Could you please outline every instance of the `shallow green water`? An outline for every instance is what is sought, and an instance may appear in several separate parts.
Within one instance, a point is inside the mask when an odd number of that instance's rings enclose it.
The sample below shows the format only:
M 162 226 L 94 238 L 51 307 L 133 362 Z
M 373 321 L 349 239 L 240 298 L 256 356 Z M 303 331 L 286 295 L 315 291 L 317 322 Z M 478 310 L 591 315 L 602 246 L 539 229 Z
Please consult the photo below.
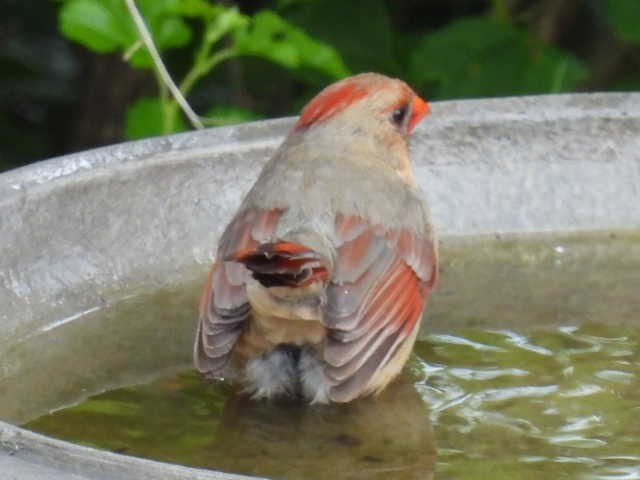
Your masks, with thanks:
M 433 336 L 419 343 L 409 372 L 381 398 L 345 407 L 308 407 L 292 404 L 272 404 L 238 399 L 229 387 L 206 384 L 192 370 L 143 385 L 123 388 L 95 396 L 80 405 L 53 413 L 30 423 L 27 427 L 50 435 L 101 448 L 183 464 L 288 478 L 391 478 L 424 478 L 435 467 L 438 478 L 640 478 L 640 330 L 615 328 L 593 325 L 536 331 L 524 336 L 508 331 L 473 330 Z
M 134 297 L 35 338 L 14 356 L 22 359 L 39 342 L 60 353 L 83 341 L 100 338 L 90 345 L 86 364 L 67 367 L 69 380 L 47 401 L 54 413 L 43 415 L 41 403 L 24 410 L 0 401 L 0 414 L 29 421 L 25 427 L 54 436 L 114 451 L 183 464 L 272 477 L 299 479 L 353 478 L 524 479 L 533 478 L 640 479 L 640 240 L 637 235 L 584 237 L 573 236 L 444 244 L 443 283 L 434 297 L 414 357 L 402 377 L 379 397 L 345 406 L 311 407 L 289 403 L 252 402 L 238 396 L 229 385 L 206 383 L 187 366 L 194 308 L 200 277 L 193 284 Z M 0 390 L 11 391 L 12 376 L 0 379 Z M 135 324 L 133 338 L 116 339 Z M 75 402 L 91 394 L 77 405 L 58 410 L 63 403 Z M 132 374 L 115 373 L 129 364 Z M 32 364 L 26 373 L 41 371 Z

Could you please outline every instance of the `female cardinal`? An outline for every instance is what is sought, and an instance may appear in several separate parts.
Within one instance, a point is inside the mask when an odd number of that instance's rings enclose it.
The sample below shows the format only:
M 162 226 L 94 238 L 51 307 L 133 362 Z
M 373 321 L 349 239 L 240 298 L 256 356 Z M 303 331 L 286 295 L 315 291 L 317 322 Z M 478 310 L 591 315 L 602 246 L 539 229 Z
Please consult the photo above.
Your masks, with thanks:
M 291 132 L 266 165 L 221 238 L 215 262 L 201 298 L 194 352 L 195 366 L 209 377 L 238 378 L 255 398 L 300 396 L 312 403 L 345 402 L 379 392 L 401 371 L 415 342 L 425 301 L 437 278 L 437 245 L 427 206 L 416 183 L 410 164 L 408 137 L 419 121 L 430 111 L 429 106 L 402 81 L 367 72 L 329 85 L 307 104 Z

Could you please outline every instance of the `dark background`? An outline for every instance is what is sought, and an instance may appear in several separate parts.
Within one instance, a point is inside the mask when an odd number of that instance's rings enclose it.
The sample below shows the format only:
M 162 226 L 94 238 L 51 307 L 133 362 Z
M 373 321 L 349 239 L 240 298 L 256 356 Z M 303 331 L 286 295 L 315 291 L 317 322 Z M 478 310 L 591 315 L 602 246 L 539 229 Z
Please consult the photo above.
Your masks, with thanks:
M 352 1 L 340 0 L 274 0 L 223 2 L 227 6 L 236 5 L 249 16 L 269 8 L 311 36 L 337 49 L 351 73 L 377 71 L 406 79 L 428 100 L 541 93 L 629 90 L 640 90 L 640 35 L 633 32 L 634 19 L 628 14 L 622 17 L 611 14 L 611 2 L 634 2 L 640 6 L 640 0 L 423 0 Z M 3 0 L 0 21 L 0 171 L 54 156 L 124 140 L 125 113 L 129 105 L 142 96 L 156 95 L 157 86 L 152 70 L 133 68 L 123 60 L 120 52 L 97 54 L 60 34 L 58 14 L 64 1 L 32 0 Z M 259 119 L 296 114 L 307 99 L 333 79 L 319 73 L 302 69 L 289 69 L 260 58 L 245 57 L 224 62 L 197 85 L 188 98 L 196 111 L 203 111 L 215 104 L 235 105 L 253 112 Z M 171 72 L 179 75 L 187 69 L 194 53 L 192 44 L 162 53 Z M 631 6 L 630 13 L 637 12 L 640 31 L 640 9 Z M 487 20 L 499 22 L 500 28 L 491 27 Z

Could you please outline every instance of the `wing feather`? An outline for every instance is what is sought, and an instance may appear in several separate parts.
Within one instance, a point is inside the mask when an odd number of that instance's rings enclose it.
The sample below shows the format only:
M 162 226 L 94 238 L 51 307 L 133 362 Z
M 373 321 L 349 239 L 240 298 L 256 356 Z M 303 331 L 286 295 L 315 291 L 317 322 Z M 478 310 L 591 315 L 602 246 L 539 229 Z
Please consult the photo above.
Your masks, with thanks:
M 341 261 L 336 264 L 335 270 L 333 276 L 336 282 L 343 283 L 348 282 L 352 283 L 362 276 L 371 266 L 374 262 L 378 261 L 386 246 L 386 242 L 384 238 L 376 235 L 371 231 L 362 233 L 351 240 L 343 244 L 341 248 Z
M 194 361 L 199 370 L 213 376 L 221 375 L 229 359 L 231 350 L 242 333 L 244 325 L 250 314 L 250 308 L 246 288 L 246 282 L 250 274 L 246 267 L 242 264 L 217 260 L 213 266 L 201 298 L 198 324 L 194 349 Z M 257 247 L 261 242 L 273 240 L 274 231 L 282 214 L 281 210 L 245 210 L 237 214 L 227 228 L 221 238 L 217 254 L 217 259 L 223 259 L 233 252 Z
M 427 297 L 437 277 L 437 253 L 434 239 L 428 234 L 420 234 L 402 229 L 388 230 L 379 225 L 372 225 L 357 216 L 338 217 L 336 225 L 338 244 L 335 272 L 327 291 L 326 323 L 329 328 L 324 354 L 326 375 L 332 383 L 330 394 L 335 401 L 348 401 L 358 396 L 379 390 L 399 372 L 407 357 L 413 342 Z

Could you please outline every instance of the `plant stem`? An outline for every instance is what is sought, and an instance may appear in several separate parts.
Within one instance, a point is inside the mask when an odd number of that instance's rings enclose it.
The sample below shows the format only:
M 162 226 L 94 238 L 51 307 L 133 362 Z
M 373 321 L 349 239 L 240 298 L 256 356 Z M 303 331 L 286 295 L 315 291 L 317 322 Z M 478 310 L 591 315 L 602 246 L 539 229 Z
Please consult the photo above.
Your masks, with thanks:
M 219 51 L 207 58 L 203 58 L 197 61 L 180 84 L 181 91 L 188 93 L 197 81 L 206 75 L 216 66 L 223 61 L 233 57 L 237 55 L 237 51 L 232 47 L 228 47 Z
M 193 66 L 185 76 L 181 82 L 179 87 L 183 94 L 187 95 L 198 81 L 205 76 L 216 66 L 223 61 L 238 55 L 237 51 L 232 47 L 225 48 L 208 57 L 199 54 L 204 51 L 208 52 L 207 45 L 203 45 L 199 52 L 196 56 L 196 60 Z M 168 118 L 168 125 L 173 126 L 177 112 L 177 102 L 171 101 L 165 110 L 165 114 Z
M 175 104 L 170 97 L 167 86 L 157 71 L 154 71 L 159 92 L 160 102 L 162 113 L 162 134 L 170 134 L 173 130 L 173 117 L 171 116 L 172 104 Z
M 163 82 L 168 88 L 175 100 L 180 106 L 194 127 L 202 130 L 203 126 L 198 116 L 191 108 L 180 90 L 174 82 L 166 68 L 161 58 L 145 23 L 136 5 L 134 0 L 125 0 L 127 6 L 137 28 L 142 40 L 147 48 L 153 60 L 155 67 Z M 173 118 L 169 118 L 168 121 L 170 128 L 173 123 Z

